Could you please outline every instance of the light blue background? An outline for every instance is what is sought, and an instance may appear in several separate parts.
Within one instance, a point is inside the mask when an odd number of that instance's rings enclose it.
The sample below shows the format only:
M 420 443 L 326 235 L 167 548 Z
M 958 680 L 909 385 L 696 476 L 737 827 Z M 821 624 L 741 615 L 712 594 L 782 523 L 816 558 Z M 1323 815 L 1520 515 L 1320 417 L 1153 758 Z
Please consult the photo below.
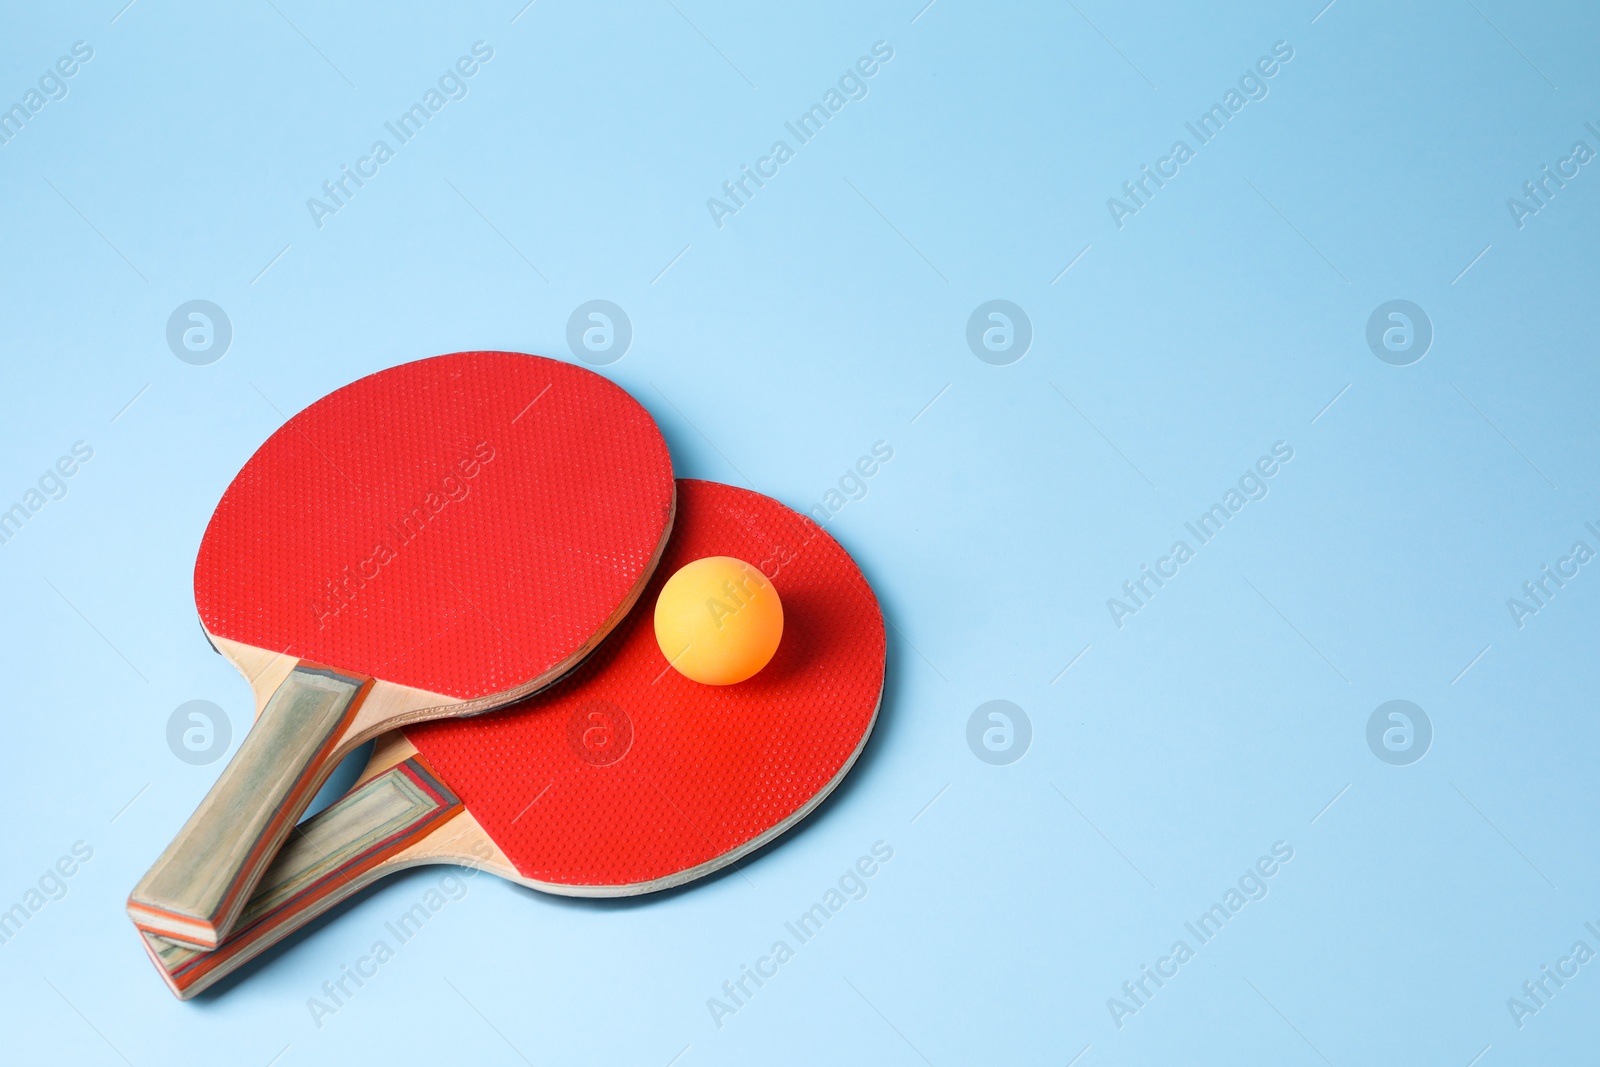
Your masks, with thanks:
M 0 552 L 7 741 L 0 908 L 80 839 L 95 855 L 0 951 L 0 1019 L 7 1061 L 93 1064 L 411 1062 L 549 1063 L 1544 1064 L 1591 1058 L 1600 1010 L 1600 963 L 1591 963 L 1519 1030 L 1505 1003 L 1600 921 L 1594 790 L 1597 575 L 1587 568 L 1519 630 L 1505 602 L 1600 520 L 1594 321 L 1600 174 L 1591 164 L 1520 230 L 1505 203 L 1600 121 L 1600 17 L 1590 5 L 1537 2 L 1135 4 L 822 3 L 781 10 L 696 0 L 383 6 L 357 13 L 294 0 L 211 4 L 7 5 L 0 42 L 0 103 L 11 103 L 79 39 L 95 56 L 0 152 L 0 507 L 81 439 L 95 456 Z M 166 748 L 166 718 L 185 700 L 215 700 L 243 733 L 249 692 L 196 628 L 190 570 L 205 520 L 234 471 L 287 415 L 361 374 L 438 352 L 493 346 L 569 358 L 567 316 L 591 298 L 615 300 L 632 318 L 632 348 L 603 372 L 634 392 L 663 425 L 680 474 L 736 482 L 808 509 L 878 440 L 895 456 L 828 525 L 870 575 L 892 627 L 884 712 L 869 751 L 834 801 L 739 873 L 629 904 L 574 903 L 480 877 L 320 1028 L 306 1005 L 445 872 L 419 871 L 373 890 L 213 995 L 180 1005 L 155 977 L 121 908 L 127 891 L 222 767 L 185 765 Z M 304 204 L 480 39 L 495 58 L 321 230 Z M 720 230 L 704 204 L 880 39 L 895 58 Z M 1105 205 L 1279 40 L 1295 58 L 1121 230 Z M 1295 458 L 1120 630 L 1105 605 L 1278 440 Z M 706 1004 L 878 840 L 895 858 L 739 1012 L 716 1026 Z M 1107 1004 L 1278 840 L 1295 858 L 1120 1029 Z M 1425 359 L 1395 368 L 1367 349 L 1367 316 L 1394 297 L 1422 305 L 1436 330 Z M 1436 735 L 1420 763 L 1390 767 L 1366 747 L 1367 716 L 1395 697 L 1425 708 Z M 968 314 L 994 297 L 1023 306 L 1036 336 L 1019 363 L 987 365 L 964 342 Z M 163 337 L 172 309 L 200 297 L 226 309 L 235 338 L 216 364 L 180 363 Z M 967 749 L 967 716 L 997 697 L 1025 709 L 1035 736 L 1020 762 L 991 767 Z

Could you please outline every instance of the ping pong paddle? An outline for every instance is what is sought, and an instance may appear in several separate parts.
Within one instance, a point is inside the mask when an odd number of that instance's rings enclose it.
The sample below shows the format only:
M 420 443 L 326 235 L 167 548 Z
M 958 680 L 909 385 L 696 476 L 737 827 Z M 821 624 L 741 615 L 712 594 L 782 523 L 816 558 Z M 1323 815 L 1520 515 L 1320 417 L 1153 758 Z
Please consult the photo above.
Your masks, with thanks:
M 250 458 L 222 495 L 199 546 L 194 591 L 202 625 L 213 645 L 251 681 L 259 711 L 254 725 L 198 809 L 129 896 L 128 913 L 141 928 L 198 948 L 216 948 L 315 792 L 345 753 L 382 731 L 426 719 L 475 714 L 536 691 L 571 669 L 625 617 L 653 571 L 673 524 L 675 489 L 667 447 L 650 415 L 623 390 L 592 371 L 533 355 L 483 351 L 444 355 L 385 369 L 337 390 L 288 419 Z
M 344 796 L 306 822 L 275 860 L 230 937 L 213 953 L 198 952 L 145 933 L 146 948 L 173 992 L 186 1000 L 360 889 L 396 870 L 444 862 L 475 867 L 539 890 L 573 896 L 625 896 L 672 887 L 713 872 L 762 846 L 807 815 L 842 780 L 865 744 L 878 710 L 885 670 L 885 632 L 878 604 L 866 580 L 844 550 L 815 523 L 762 495 L 715 483 L 680 480 L 675 531 L 651 588 L 614 635 L 558 686 L 496 714 L 407 726 L 380 739 L 361 779 Z M 761 567 L 783 598 L 786 629 L 775 656 L 759 674 L 736 685 L 707 687 L 671 669 L 654 638 L 653 603 L 665 579 L 687 562 L 709 555 L 732 555 Z

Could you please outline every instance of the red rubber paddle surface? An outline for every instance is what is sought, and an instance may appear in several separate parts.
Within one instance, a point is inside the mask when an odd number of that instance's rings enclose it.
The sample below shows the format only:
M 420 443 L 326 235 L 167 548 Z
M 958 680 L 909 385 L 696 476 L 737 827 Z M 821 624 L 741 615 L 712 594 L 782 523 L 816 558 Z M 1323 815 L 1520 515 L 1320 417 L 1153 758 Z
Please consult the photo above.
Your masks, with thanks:
M 668 878 L 746 845 L 797 814 L 851 764 L 875 721 L 885 670 L 885 631 L 877 599 L 849 555 L 813 521 L 758 493 L 707 482 L 679 480 L 676 526 L 662 562 L 636 607 L 602 646 L 557 686 L 516 706 L 484 716 L 407 726 L 404 732 L 524 877 L 553 886 L 633 886 Z M 779 591 L 785 615 L 784 636 L 772 661 L 753 678 L 729 687 L 701 685 L 671 669 L 655 642 L 652 611 L 665 579 L 689 561 L 712 555 L 731 555 L 761 568 Z
M 643 579 L 671 524 L 674 486 L 667 447 L 650 415 L 623 390 L 592 371 L 541 357 L 505 352 L 466 352 L 429 358 L 380 371 L 333 392 L 287 420 L 246 463 L 220 500 L 200 546 L 195 571 L 195 599 L 205 628 L 215 636 L 467 701 L 524 687 L 578 655 L 615 619 Z

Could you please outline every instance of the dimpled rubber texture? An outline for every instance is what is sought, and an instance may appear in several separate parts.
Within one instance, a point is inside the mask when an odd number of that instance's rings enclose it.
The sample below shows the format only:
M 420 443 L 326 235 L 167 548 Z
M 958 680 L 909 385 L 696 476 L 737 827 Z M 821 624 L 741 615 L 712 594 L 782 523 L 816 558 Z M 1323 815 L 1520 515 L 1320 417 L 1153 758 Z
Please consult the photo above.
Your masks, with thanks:
M 671 523 L 674 486 L 667 447 L 650 414 L 622 389 L 589 370 L 541 357 L 505 352 L 464 352 L 425 359 L 383 370 L 337 390 L 293 416 L 258 449 L 227 488 L 204 534 L 195 568 L 195 598 L 203 624 L 212 635 L 466 701 L 521 689 L 580 654 L 614 621 L 643 581 Z
M 885 670 L 885 631 L 878 603 L 864 577 L 842 547 L 810 519 L 750 490 L 680 479 L 675 530 L 651 583 L 628 618 L 588 660 L 551 690 L 490 715 L 407 726 L 404 732 L 526 879 L 558 886 L 633 886 L 669 877 L 736 850 L 795 815 L 849 765 L 873 725 Z M 660 587 L 680 566 L 708 555 L 732 555 L 763 569 L 783 599 L 784 635 L 773 660 L 752 679 L 720 688 L 694 682 L 669 667 L 654 638 L 653 610 Z

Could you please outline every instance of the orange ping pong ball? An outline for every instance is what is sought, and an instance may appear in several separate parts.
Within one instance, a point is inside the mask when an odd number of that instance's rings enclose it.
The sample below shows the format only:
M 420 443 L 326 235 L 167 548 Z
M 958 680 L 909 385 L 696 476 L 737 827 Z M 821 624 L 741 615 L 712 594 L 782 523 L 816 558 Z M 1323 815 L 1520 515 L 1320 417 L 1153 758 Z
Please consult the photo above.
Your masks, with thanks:
M 691 562 L 674 573 L 663 586 L 656 604 L 653 623 L 658 644 L 667 661 L 686 677 L 705 684 L 730 685 L 752 677 L 771 661 L 783 632 L 783 608 L 775 588 L 756 567 L 730 556 L 710 556 Z

